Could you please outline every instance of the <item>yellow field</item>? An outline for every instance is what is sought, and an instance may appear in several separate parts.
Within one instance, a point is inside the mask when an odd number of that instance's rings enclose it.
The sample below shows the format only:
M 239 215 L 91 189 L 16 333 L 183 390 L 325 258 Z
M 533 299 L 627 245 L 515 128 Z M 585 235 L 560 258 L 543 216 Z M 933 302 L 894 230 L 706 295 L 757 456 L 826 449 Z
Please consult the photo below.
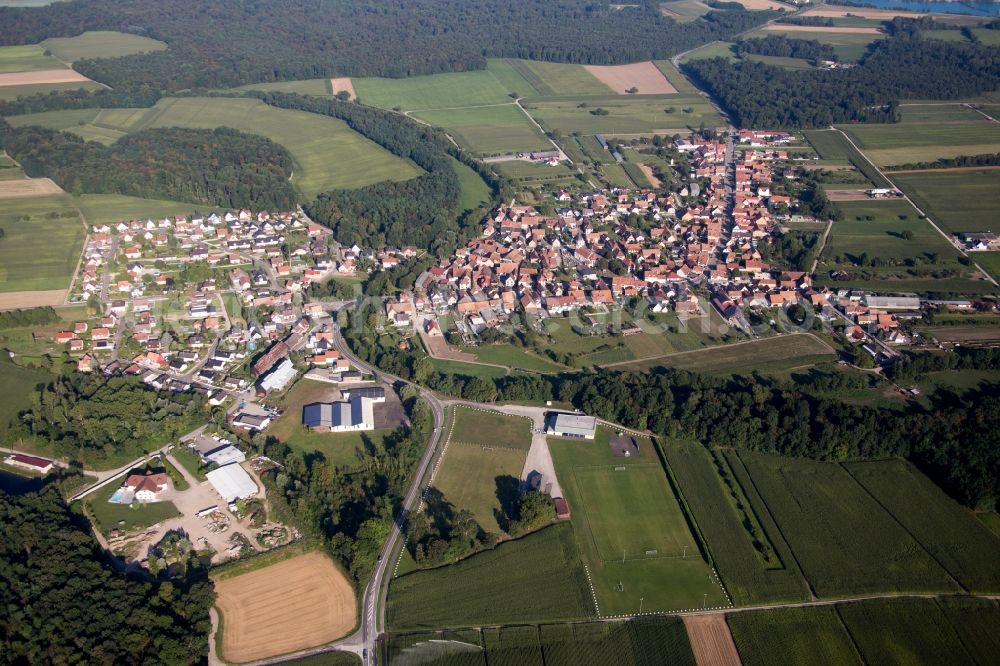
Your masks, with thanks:
M 328 643 L 345 635 L 358 623 L 354 591 L 344 574 L 323 554 L 315 551 L 254 571 L 216 582 L 217 605 L 222 615 L 222 656 L 228 661 L 240 663 L 266 658 Z

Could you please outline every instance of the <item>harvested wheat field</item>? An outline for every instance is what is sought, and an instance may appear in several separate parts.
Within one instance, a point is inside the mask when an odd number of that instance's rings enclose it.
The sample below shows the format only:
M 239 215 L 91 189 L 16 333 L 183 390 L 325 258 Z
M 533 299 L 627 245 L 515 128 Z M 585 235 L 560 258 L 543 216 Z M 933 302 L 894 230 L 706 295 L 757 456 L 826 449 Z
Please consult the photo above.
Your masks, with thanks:
M 837 33 L 858 34 L 868 34 L 879 35 L 885 33 L 881 28 L 871 27 L 853 27 L 849 26 L 831 27 L 822 27 L 801 25 L 769 24 L 763 28 L 763 30 L 785 32 L 809 32 L 818 34 L 823 33 L 833 34 Z
M 356 625 L 357 617 L 354 590 L 347 579 L 325 555 L 314 551 L 255 571 L 216 582 L 217 606 L 222 615 L 222 656 L 230 662 L 246 662 L 274 656 L 324 644 L 344 636 Z
M 629 94 L 625 92 L 634 87 L 638 89 L 638 94 L 670 94 L 678 92 L 675 87 L 667 80 L 663 74 L 652 62 L 647 61 L 633 64 L 612 66 L 585 65 L 584 68 L 603 83 L 608 86 L 618 94 Z
M 333 95 L 346 91 L 349 95 L 349 99 L 353 100 L 356 99 L 356 93 L 354 88 L 352 79 L 350 77 L 330 78 L 331 91 Z
M 0 181 L 0 199 L 44 196 L 49 195 L 58 195 L 64 193 L 62 189 L 49 178 L 35 178 L 33 179 L 21 179 L 4 181 Z
M 55 290 L 31 291 L 23 291 L 0 293 L 0 310 L 4 310 L 35 307 L 60 305 L 64 303 L 67 295 L 67 289 L 57 289 Z
M 694 655 L 697 666 L 741 666 L 741 660 L 735 646 L 723 613 L 709 615 L 691 616 L 684 616 L 683 620 Z
M 5 73 L 0 74 L 0 86 L 11 86 L 64 83 L 83 82 L 90 82 L 89 78 L 71 69 L 56 69 L 27 72 Z

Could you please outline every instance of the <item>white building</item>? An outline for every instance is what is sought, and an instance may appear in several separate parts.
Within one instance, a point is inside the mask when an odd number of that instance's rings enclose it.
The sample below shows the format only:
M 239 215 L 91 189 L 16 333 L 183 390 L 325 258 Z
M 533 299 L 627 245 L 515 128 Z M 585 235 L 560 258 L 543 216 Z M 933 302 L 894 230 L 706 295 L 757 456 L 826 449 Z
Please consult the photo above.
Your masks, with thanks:
M 228 503 L 240 499 L 245 499 L 255 496 L 258 491 L 256 484 L 252 478 L 239 464 L 233 463 L 217 468 L 206 473 L 206 477 L 221 497 Z
M 550 435 L 565 437 L 581 438 L 591 440 L 595 438 L 596 430 L 596 417 L 575 414 L 559 413 L 554 415 L 550 415 L 546 433 Z
M 283 390 L 296 377 L 297 372 L 292 363 L 287 357 L 276 365 L 260 382 L 259 387 L 268 393 Z

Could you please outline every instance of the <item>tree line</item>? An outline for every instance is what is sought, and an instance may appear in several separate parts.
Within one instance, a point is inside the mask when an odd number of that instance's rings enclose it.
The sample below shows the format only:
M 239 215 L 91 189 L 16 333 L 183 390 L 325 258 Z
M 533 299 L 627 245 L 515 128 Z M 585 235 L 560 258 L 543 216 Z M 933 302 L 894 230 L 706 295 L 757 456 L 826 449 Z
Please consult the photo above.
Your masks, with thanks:
M 143 0 L 82 0 L 35 8 L 0 8 L 0 45 L 37 43 L 49 37 L 77 35 L 86 30 L 114 30 L 132 32 L 167 42 L 168 50 L 99 60 L 82 59 L 73 64 L 77 70 L 118 90 L 144 84 L 159 90 L 224 88 L 259 82 L 345 76 L 407 76 L 484 68 L 488 57 L 510 57 L 593 64 L 615 64 L 666 58 L 705 43 L 728 38 L 762 23 L 777 12 L 747 12 L 741 8 L 710 12 L 698 20 L 682 23 L 662 15 L 655 0 L 642 0 L 623 10 L 587 0 L 564 0 L 554 4 L 545 0 L 411 0 L 407 2 L 357 2 L 353 0 L 260 0 L 250 3 L 204 0 L 194 12 L 184 0 L 150 3 Z
M 898 99 L 957 99 L 995 90 L 1000 83 L 1000 48 L 976 44 L 925 40 L 918 34 L 905 34 L 877 41 L 859 66 L 834 70 L 791 70 L 751 61 L 731 63 L 721 58 L 694 60 L 684 65 L 685 71 L 724 105 L 738 126 L 760 128 L 789 127 L 824 127 L 834 123 L 861 122 L 896 122 Z
M 0 312 L 0 329 L 18 328 L 22 327 L 47 325 L 61 320 L 53 307 L 49 306 L 43 307 L 12 310 Z
M 173 128 L 151 129 L 124 136 L 110 146 L 86 141 L 71 133 L 33 126 L 15 129 L 6 124 L 0 131 L 0 146 L 19 162 L 27 175 L 33 177 L 49 177 L 71 193 L 114 193 L 146 198 L 169 199 L 231 208 L 248 207 L 256 209 L 289 210 L 296 206 L 296 197 L 289 181 L 292 171 L 292 159 L 287 149 L 263 137 L 225 128 L 210 130 Z
M 819 60 L 834 61 L 838 59 L 832 45 L 821 43 L 815 40 L 791 38 L 781 34 L 773 34 L 762 38 L 754 38 L 743 40 L 737 44 L 738 54 L 742 57 L 748 54 L 806 59 L 815 61 Z
M 104 556 L 84 519 L 65 506 L 54 483 L 40 491 L 16 496 L 0 492 L 0 604 L 5 609 L 0 634 L 4 663 L 13 664 L 197 664 L 208 656 L 209 610 L 215 601 L 212 584 L 206 577 L 158 582 L 117 572 Z

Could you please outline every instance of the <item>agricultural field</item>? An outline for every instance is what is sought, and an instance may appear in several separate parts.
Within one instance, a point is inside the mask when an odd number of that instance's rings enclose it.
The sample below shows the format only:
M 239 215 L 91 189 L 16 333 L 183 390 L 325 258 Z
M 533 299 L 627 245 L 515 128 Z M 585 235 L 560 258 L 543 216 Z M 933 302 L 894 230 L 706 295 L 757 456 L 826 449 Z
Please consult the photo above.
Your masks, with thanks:
M 680 62 L 684 64 L 693 60 L 721 57 L 731 62 L 738 62 L 740 59 L 737 53 L 735 42 L 723 42 L 715 41 L 691 51 L 680 58 Z
M 512 68 L 536 90 L 539 95 L 548 97 L 557 96 L 574 96 L 609 95 L 615 92 L 581 65 L 525 60 L 511 59 L 507 61 Z
M 653 62 L 656 66 L 664 75 L 679 94 L 698 94 L 698 88 L 691 83 L 670 60 L 659 60 Z
M 978 252 L 971 255 L 971 259 L 983 269 L 996 279 L 1000 279 L 1000 252 Z
M 1000 632 L 996 631 L 1000 623 L 1000 607 L 995 600 L 976 599 L 951 597 L 938 599 L 938 605 L 947 617 L 965 648 L 979 664 L 990 664 L 1000 652 Z
M 1000 539 L 978 520 L 973 513 L 947 496 L 928 479 L 904 461 L 878 461 L 843 465 L 857 482 L 920 543 L 923 548 L 969 592 L 983 594 L 995 594 L 1000 592 L 1000 572 L 996 565 L 1000 558 Z
M 624 134 L 659 134 L 689 133 L 689 128 L 698 128 L 703 122 L 706 127 L 714 127 L 724 124 L 720 116 L 703 97 L 690 95 L 620 96 L 583 99 L 555 99 L 533 98 L 524 102 L 526 110 L 546 129 L 557 130 L 565 135 L 573 133 L 588 134 L 602 133 L 609 136 Z
M 512 103 L 509 92 L 488 69 L 464 72 L 454 72 L 396 79 L 382 78 L 351 78 L 359 100 L 365 104 L 382 108 L 409 111 Z
M 37 291 L 67 289 L 80 257 L 86 231 L 69 195 L 47 195 L 26 197 L 0 198 L 0 228 L 4 228 L 5 236 L 0 246 L 0 292 Z
M 1000 169 L 953 170 L 895 173 L 891 176 L 898 186 L 912 198 L 930 218 L 947 231 L 954 233 L 994 230 L 998 230 L 996 207 L 996 194 L 1000 189 Z M 987 152 L 985 148 L 973 152 Z M 972 257 L 978 261 L 980 253 Z
M 89 31 L 74 37 L 65 37 L 51 38 L 42 42 L 41 46 L 59 60 L 66 63 L 71 63 L 77 60 L 92 58 L 112 58 L 141 53 L 167 50 L 167 43 L 138 35 L 112 31 Z
M 511 60 L 492 58 L 487 60 L 487 71 L 511 94 L 520 97 L 535 96 L 541 94 L 515 67 Z
M 15 85 L 0 85 L 0 101 L 10 101 L 15 100 L 19 97 L 51 93 L 49 92 L 84 89 L 89 91 L 103 88 L 101 84 L 86 79 L 81 81 L 76 81 L 56 83 L 19 83 Z M 29 73 L 23 76 L 30 76 Z
M 955 592 L 960 588 L 946 570 L 840 465 L 743 452 L 739 455 L 767 510 L 776 522 L 816 595 L 821 597 L 900 592 Z
M 492 195 L 491 187 L 470 167 L 452 158 L 452 166 L 458 176 L 461 189 L 459 203 L 459 210 L 469 211 L 489 205 Z
M 329 79 L 311 79 L 295 81 L 278 81 L 246 85 L 233 89 L 241 91 L 252 91 L 271 92 L 294 93 L 319 97 L 332 97 L 333 93 Z
M 498 106 L 423 111 L 412 114 L 416 118 L 430 124 L 444 128 L 456 141 L 476 153 L 483 155 L 493 155 L 551 149 L 551 145 L 545 137 L 531 122 L 524 112 L 514 104 L 506 104 Z
M 586 618 L 594 615 L 590 593 L 571 527 L 567 525 L 554 525 L 517 540 L 504 542 L 492 550 L 479 553 L 452 565 L 407 574 L 394 579 L 390 585 L 387 612 L 387 624 L 394 630 L 427 628 L 477 626 L 510 622 L 537 622 Z
M 25 72 L 57 69 L 65 66 L 60 61 L 50 55 L 45 55 L 45 49 L 38 45 L 21 45 L 17 46 L 8 46 L 0 47 L 0 73 Z
M 257 570 L 216 581 L 217 606 L 222 616 L 221 631 L 221 654 L 229 662 L 245 662 L 270 657 L 323 644 L 344 636 L 358 623 L 354 589 L 349 580 L 328 557 L 316 550 Z
M 537 186 L 544 185 L 548 187 L 554 187 L 562 184 L 575 182 L 575 172 L 569 167 L 564 164 L 554 166 L 518 160 L 505 161 L 492 163 L 492 165 L 499 173 L 516 181 L 523 186 Z
M 845 160 L 861 173 L 873 186 L 881 188 L 890 187 L 889 183 L 879 172 L 847 139 L 842 133 L 832 130 L 806 130 L 804 134 L 807 140 L 823 160 Z
M 768 65 L 780 67 L 792 70 L 805 70 L 816 69 L 812 62 L 806 59 L 800 58 L 761 55 L 757 54 L 747 54 L 743 59 L 755 62 L 759 62 Z
M 743 374 L 755 371 L 769 373 L 813 365 L 834 359 L 834 351 L 830 346 L 812 334 L 791 334 L 745 342 L 717 346 L 709 349 L 675 353 L 667 356 L 620 365 L 621 370 L 641 371 L 663 366 L 712 374 L 726 375 Z
M 29 408 L 31 404 L 32 390 L 40 384 L 44 384 L 55 379 L 55 375 L 45 370 L 20 366 L 12 362 L 7 351 L 0 350 L 0 438 L 5 438 L 10 424 L 16 418 L 18 413 Z
M 637 94 L 641 95 L 656 94 L 672 94 L 677 92 L 659 69 L 650 61 L 622 65 L 584 65 L 585 69 L 603 83 L 620 95 L 627 94 Z
M 711 570 L 702 555 L 651 441 L 638 439 L 639 455 L 627 458 L 615 456 L 609 445 L 610 430 L 600 427 L 594 441 L 550 439 L 549 445 L 560 481 L 572 511 L 571 523 L 581 552 L 587 562 L 600 611 L 604 616 L 638 612 L 640 603 L 646 611 L 667 611 L 706 606 L 715 607 L 729 605 L 724 592 L 711 575 Z
M 711 11 L 710 7 L 697 0 L 671 0 L 660 3 L 660 10 L 663 15 L 675 18 L 680 22 L 692 21 L 702 16 Z
M 110 503 L 109 498 L 117 491 L 121 484 L 113 482 L 83 500 L 86 510 L 93 516 L 96 526 L 106 537 L 113 528 L 126 532 L 131 532 L 148 527 L 181 515 L 174 504 L 168 501 L 148 503 L 136 503 L 130 506 Z
M 123 220 L 140 219 L 159 219 L 181 215 L 189 215 L 201 208 L 196 204 L 172 201 L 147 199 L 113 194 L 84 194 L 73 198 L 74 202 L 90 226 L 101 223 L 110 225 Z
M 856 124 L 841 127 L 873 162 L 881 166 L 908 164 L 958 156 L 1000 152 L 1000 126 L 978 115 L 978 119 L 967 123 L 955 122 L 944 124 L 936 122 L 921 124 L 917 123 L 897 124 Z
M 82 109 L 78 110 L 71 110 L 51 111 L 32 114 L 9 116 L 4 119 L 12 126 L 19 127 L 37 125 L 57 130 L 68 130 L 89 124 L 102 112 L 98 109 Z M 147 109 L 139 109 L 138 112 L 144 113 Z
M 833 46 L 835 52 L 840 60 L 847 62 L 860 60 L 867 52 L 870 45 L 875 41 L 886 36 L 878 28 L 866 27 L 837 27 L 829 28 L 806 26 L 771 24 L 759 31 L 746 35 L 747 38 L 765 37 L 770 34 L 783 34 L 790 38 L 813 40 Z
M 832 606 L 733 613 L 726 618 L 742 662 L 746 666 L 810 666 L 817 663 L 836 664 L 846 664 L 859 662 L 858 655 L 850 636 L 841 621 L 836 609 Z
M 706 542 L 711 559 L 734 602 L 741 605 L 760 603 L 801 601 L 810 598 L 807 585 L 779 531 L 765 511 L 754 511 L 740 482 L 735 478 L 727 460 L 720 452 L 711 453 L 699 443 L 670 442 L 663 445 L 669 468 L 682 495 L 685 505 L 697 523 L 701 539 Z M 719 472 L 725 472 L 725 482 Z M 746 528 L 753 525 L 754 533 Z M 755 493 L 751 485 L 748 490 Z
M 918 103 L 903 103 L 898 106 L 900 118 L 900 123 L 905 124 L 935 123 L 946 122 L 982 122 L 983 118 L 977 111 L 961 103 Z

